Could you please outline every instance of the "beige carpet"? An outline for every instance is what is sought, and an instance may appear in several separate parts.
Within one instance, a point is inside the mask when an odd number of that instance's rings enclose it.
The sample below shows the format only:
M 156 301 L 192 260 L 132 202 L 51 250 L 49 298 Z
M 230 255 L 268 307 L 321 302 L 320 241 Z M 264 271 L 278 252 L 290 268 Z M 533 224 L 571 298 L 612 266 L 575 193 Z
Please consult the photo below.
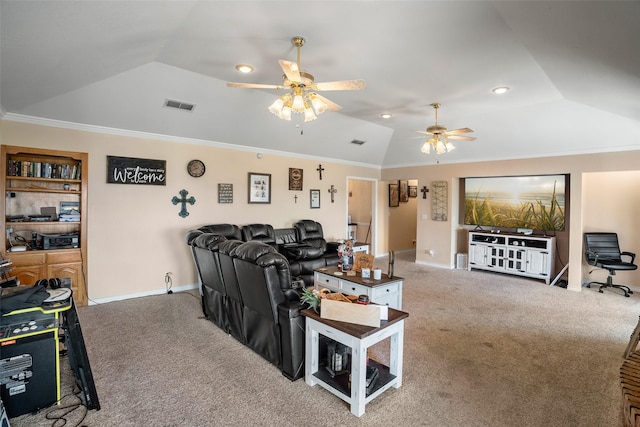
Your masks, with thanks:
M 485 272 L 435 269 L 412 263 L 412 253 L 399 254 L 395 272 L 405 278 L 403 309 L 411 314 L 406 322 L 404 372 L 404 385 L 399 389 L 391 389 L 367 405 L 365 414 L 360 419 L 351 414 L 346 404 L 318 386 L 308 387 L 302 379 L 291 383 L 276 368 L 202 318 L 198 297 L 192 293 L 155 296 L 81 308 L 79 312 L 102 409 L 88 412 L 83 426 L 332 426 L 336 425 L 457 426 L 622 426 L 621 401 L 617 379 L 623 351 L 638 320 L 640 292 L 627 299 L 611 290 L 601 294 L 591 288 L 579 293 L 533 281 Z M 12 427 L 54 425 L 44 417 L 46 412 L 11 419 Z M 83 412 L 79 409 L 68 416 L 67 426 L 75 426 Z M 68 369 L 64 369 L 64 393 L 70 392 Z M 385 265 L 382 258 L 375 265 Z

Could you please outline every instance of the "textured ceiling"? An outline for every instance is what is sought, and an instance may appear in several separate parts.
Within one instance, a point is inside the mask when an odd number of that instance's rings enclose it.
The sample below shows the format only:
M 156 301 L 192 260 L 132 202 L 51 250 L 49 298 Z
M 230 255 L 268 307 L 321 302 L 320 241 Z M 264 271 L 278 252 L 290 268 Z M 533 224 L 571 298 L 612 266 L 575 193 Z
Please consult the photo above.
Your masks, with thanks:
M 6 119 L 63 122 L 173 137 L 201 143 L 231 144 L 261 151 L 274 151 L 388 167 L 628 150 L 640 149 L 640 2 L 636 1 L 498 1 L 27 1 L 0 1 L 0 105 Z M 278 91 L 228 88 L 227 81 L 281 84 L 280 59 L 297 60 L 290 39 L 299 34 L 307 39 L 301 55 L 302 67 L 314 74 L 317 82 L 364 78 L 366 90 L 321 93 L 344 107 L 340 112 L 326 112 L 315 121 L 305 124 L 282 121 L 267 111 Z M 440 156 L 421 154 L 422 139 L 415 132 L 434 123 L 433 102 L 440 102 L 439 123 L 449 128 L 472 127 L 475 142 L 456 142 L 457 150 Z M 163 107 L 166 98 L 196 104 L 192 113 Z M 233 67 L 241 62 L 255 66 L 254 74 L 240 75 Z M 512 89 L 503 97 L 492 94 L 491 89 L 504 84 Z M 378 116 L 385 111 L 394 115 L 386 121 Z M 366 141 L 361 147 L 350 143 L 353 139 Z

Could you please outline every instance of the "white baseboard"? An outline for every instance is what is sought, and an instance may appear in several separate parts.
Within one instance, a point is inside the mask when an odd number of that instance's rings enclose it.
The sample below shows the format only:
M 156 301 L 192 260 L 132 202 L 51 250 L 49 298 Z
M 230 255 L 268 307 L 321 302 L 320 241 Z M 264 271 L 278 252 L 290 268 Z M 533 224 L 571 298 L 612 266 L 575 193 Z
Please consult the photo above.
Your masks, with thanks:
M 168 290 L 164 289 L 157 289 L 149 291 L 132 294 L 120 295 L 112 297 L 103 298 L 97 299 L 89 299 L 89 305 L 95 305 L 118 301 L 142 297 L 156 295 L 166 294 Z M 197 284 L 191 284 L 177 287 L 172 287 L 170 291 L 177 292 L 185 291 L 193 289 L 196 289 L 200 286 Z
M 422 261 L 420 261 L 416 260 L 415 263 L 418 264 L 431 267 L 445 269 L 455 269 L 455 266 L 442 264 L 437 263 L 433 263 Z

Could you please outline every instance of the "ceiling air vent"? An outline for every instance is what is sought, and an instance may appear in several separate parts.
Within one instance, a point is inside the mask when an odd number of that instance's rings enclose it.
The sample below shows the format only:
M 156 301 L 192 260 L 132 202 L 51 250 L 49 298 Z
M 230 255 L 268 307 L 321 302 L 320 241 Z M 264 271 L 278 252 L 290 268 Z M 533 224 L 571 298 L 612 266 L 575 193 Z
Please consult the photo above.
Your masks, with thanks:
M 188 111 L 192 111 L 196 105 L 187 103 L 174 100 L 167 99 L 165 102 L 164 106 L 183 110 Z
M 365 142 L 366 141 L 354 139 L 350 142 L 353 144 L 359 145 L 363 145 Z

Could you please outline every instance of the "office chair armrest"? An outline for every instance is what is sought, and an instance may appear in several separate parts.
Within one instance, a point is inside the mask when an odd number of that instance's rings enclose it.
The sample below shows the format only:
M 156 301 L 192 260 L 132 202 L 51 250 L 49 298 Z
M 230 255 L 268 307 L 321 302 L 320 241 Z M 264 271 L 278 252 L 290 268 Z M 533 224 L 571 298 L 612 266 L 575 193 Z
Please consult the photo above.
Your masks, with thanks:
M 593 264 L 597 263 L 599 255 L 598 253 L 588 250 L 585 251 L 585 256 L 588 262 Z
M 631 261 L 629 262 L 633 264 L 635 260 L 636 254 L 631 252 L 625 251 L 623 252 L 621 252 L 621 256 L 627 256 L 631 257 Z

